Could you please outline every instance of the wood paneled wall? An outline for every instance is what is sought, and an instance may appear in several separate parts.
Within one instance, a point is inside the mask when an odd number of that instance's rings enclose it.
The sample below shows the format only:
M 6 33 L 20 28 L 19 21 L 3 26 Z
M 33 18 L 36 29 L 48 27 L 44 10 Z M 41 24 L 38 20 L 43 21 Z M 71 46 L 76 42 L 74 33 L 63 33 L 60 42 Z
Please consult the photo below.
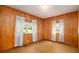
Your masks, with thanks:
M 51 40 L 51 33 L 52 29 L 51 31 L 52 27 L 52 20 L 48 19 L 46 19 L 42 22 L 44 22 L 44 40 Z
M 25 21 L 31 22 L 33 18 L 34 19 L 37 20 L 37 32 L 38 36 L 37 34 L 38 38 L 38 41 L 43 39 L 46 40 L 52 40 L 51 35 L 51 30 L 52 32 L 51 27 L 52 29 L 51 25 L 52 27 L 52 22 L 53 20 L 57 20 L 64 19 L 65 22 L 64 25 L 65 28 L 64 29 L 65 33 L 64 34 L 65 38 L 64 36 L 64 43 L 75 46 L 76 48 L 78 45 L 78 34 L 77 36 L 78 30 L 78 12 L 74 12 L 58 16 L 54 17 L 53 17 L 46 19 L 43 20 L 43 19 L 29 14 L 15 9 L 5 6 L 0 6 L 0 51 L 6 50 L 14 47 L 14 40 L 15 28 L 15 24 L 16 16 L 20 16 L 25 17 Z M 32 43 L 32 36 L 30 33 L 29 35 L 25 34 L 24 35 L 24 44 L 27 44 Z
M 78 11 L 78 52 L 79 50 L 79 9 Z
M 52 26 L 52 21 L 56 20 L 60 20 L 63 19 L 64 21 L 64 43 L 77 47 L 78 47 L 78 34 L 77 36 L 78 30 L 78 12 L 73 12 L 71 13 L 70 13 L 58 16 L 49 18 L 44 20 L 44 39 L 48 40 L 52 39 L 51 36 L 51 27 L 52 29 L 51 24 Z
M 78 47 L 78 12 L 74 12 L 74 13 L 67 14 L 64 16 L 65 20 L 65 43 L 68 44 Z
M 14 47 L 14 40 L 15 28 L 15 24 L 16 16 L 20 16 L 25 17 L 26 21 L 31 21 L 33 19 L 37 20 L 38 24 L 37 22 L 38 26 L 37 24 L 38 28 L 37 31 L 38 35 L 36 36 L 38 36 L 38 40 L 42 40 L 43 38 L 43 25 L 42 27 L 43 24 L 42 19 L 38 17 L 31 15 L 27 13 L 22 12 L 18 10 L 5 6 L 0 6 L 0 51 L 9 49 Z M 32 36 L 30 35 L 24 35 L 24 41 L 25 39 L 24 44 L 28 44 L 27 43 L 32 41 L 31 37 L 32 39 Z M 26 36 L 28 40 L 29 38 L 29 41 L 26 41 Z

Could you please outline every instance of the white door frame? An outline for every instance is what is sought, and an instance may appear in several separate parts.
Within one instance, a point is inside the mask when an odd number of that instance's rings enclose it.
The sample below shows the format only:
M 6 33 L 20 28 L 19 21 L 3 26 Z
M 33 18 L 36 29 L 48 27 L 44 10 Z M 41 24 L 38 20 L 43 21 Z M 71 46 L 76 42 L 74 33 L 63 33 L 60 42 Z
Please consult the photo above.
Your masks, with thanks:
M 15 36 L 14 47 L 21 46 L 23 45 L 23 35 L 24 23 L 25 18 L 24 17 L 16 16 L 16 20 L 15 25 L 16 23 L 15 28 Z

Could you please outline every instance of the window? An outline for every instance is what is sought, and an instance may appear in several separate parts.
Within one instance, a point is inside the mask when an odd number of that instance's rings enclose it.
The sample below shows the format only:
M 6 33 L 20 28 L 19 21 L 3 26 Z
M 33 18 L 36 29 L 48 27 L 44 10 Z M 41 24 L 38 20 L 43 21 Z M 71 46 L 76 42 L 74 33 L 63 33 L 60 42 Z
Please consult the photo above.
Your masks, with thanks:
M 25 34 L 32 34 L 32 23 L 30 22 L 25 22 L 24 33 Z
M 59 33 L 60 29 L 60 23 L 58 23 L 60 22 L 56 23 L 56 32 Z

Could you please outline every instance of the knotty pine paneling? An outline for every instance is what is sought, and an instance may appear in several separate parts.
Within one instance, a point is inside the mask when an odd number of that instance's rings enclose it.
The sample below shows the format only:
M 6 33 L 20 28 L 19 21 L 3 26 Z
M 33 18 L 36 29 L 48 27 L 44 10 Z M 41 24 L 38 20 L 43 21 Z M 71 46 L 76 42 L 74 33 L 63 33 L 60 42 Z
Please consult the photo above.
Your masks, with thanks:
M 78 12 L 78 52 L 79 50 L 79 10 Z
M 0 51 L 8 50 L 9 49 L 14 47 L 14 40 L 15 28 L 15 24 L 16 16 L 20 16 L 25 17 L 25 20 L 28 21 L 32 21 L 32 19 L 36 19 L 38 23 L 38 27 L 37 32 L 38 30 L 38 35 L 37 35 L 39 39 L 38 40 L 42 40 L 43 38 L 43 36 L 42 31 L 43 33 L 42 25 L 43 23 L 41 18 L 28 14 L 24 12 L 22 12 L 18 10 L 5 6 L 0 6 L 0 15 L 1 13 L 0 18 Z M 30 44 L 27 42 L 32 42 L 32 36 L 30 35 L 24 35 L 24 44 L 28 44 L 26 43 Z M 26 41 L 26 38 L 30 38 L 30 40 L 28 41 Z M 39 37 L 40 37 L 41 38 L 39 38 Z
M 52 32 L 51 28 L 52 22 L 49 18 L 48 20 L 44 20 L 44 40 L 51 40 L 51 30 Z
M 31 22 L 33 18 L 34 19 L 37 20 L 37 32 L 38 36 L 37 34 L 38 38 L 38 41 L 43 39 L 50 40 L 51 40 L 51 30 L 52 22 L 53 20 L 57 20 L 64 19 L 65 23 L 64 25 L 65 27 L 65 31 L 64 29 L 65 33 L 64 35 L 65 35 L 64 41 L 65 39 L 64 43 L 77 47 L 78 43 L 77 32 L 78 34 L 77 30 L 78 32 L 78 27 L 77 23 L 78 25 L 77 15 L 78 17 L 77 12 L 74 12 L 58 16 L 49 18 L 48 19 L 44 19 L 44 20 L 38 17 L 28 14 L 12 8 L 5 6 L 0 6 L 0 51 L 3 51 L 14 47 L 14 38 L 15 28 L 15 24 L 16 16 L 20 16 L 25 17 L 25 21 Z M 28 44 L 32 42 L 32 34 L 29 35 L 25 34 L 24 35 L 24 44 Z M 28 39 L 30 40 L 27 40 Z
M 64 15 L 65 21 L 65 43 L 72 45 L 77 47 L 78 45 L 78 33 L 77 35 L 78 31 L 78 12 L 73 12 L 75 13 L 72 13 Z
M 77 47 L 78 45 L 78 34 L 77 36 L 78 30 L 78 12 L 74 12 L 66 14 L 65 14 L 58 16 L 52 17 L 44 20 L 44 39 L 49 40 L 51 39 L 51 29 L 52 21 L 56 20 L 60 20 L 63 19 L 64 21 L 64 43 L 67 44 Z
M 2 37 L 3 39 L 2 34 L 2 27 L 3 19 L 2 21 L 3 17 L 2 15 L 3 13 L 1 5 L 0 8 L 0 51 L 2 48 Z

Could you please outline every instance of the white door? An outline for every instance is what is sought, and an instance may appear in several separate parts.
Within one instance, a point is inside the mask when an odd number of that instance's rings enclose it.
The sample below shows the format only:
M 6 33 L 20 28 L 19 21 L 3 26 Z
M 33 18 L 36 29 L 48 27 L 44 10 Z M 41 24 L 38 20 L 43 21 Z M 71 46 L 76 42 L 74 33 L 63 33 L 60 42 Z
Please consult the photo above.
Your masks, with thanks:
M 60 25 L 59 37 L 59 42 L 64 42 L 64 20 L 61 20 L 59 21 Z
M 52 21 L 52 41 L 56 41 L 56 21 Z
M 59 42 L 64 42 L 64 20 L 59 20 L 59 22 L 57 24 L 56 21 L 53 21 L 52 24 L 52 41 L 56 41 L 56 33 L 59 33 Z M 57 30 L 58 30 L 58 31 L 57 32 Z
M 36 20 L 32 20 L 32 36 L 33 40 L 32 38 L 33 42 L 35 42 L 37 41 L 37 21 Z
M 14 46 L 17 47 L 18 46 L 22 46 L 23 44 L 23 35 L 24 23 L 24 19 L 25 21 L 24 17 L 16 16 L 16 21 L 15 25 L 16 23 L 15 28 L 15 42 Z

